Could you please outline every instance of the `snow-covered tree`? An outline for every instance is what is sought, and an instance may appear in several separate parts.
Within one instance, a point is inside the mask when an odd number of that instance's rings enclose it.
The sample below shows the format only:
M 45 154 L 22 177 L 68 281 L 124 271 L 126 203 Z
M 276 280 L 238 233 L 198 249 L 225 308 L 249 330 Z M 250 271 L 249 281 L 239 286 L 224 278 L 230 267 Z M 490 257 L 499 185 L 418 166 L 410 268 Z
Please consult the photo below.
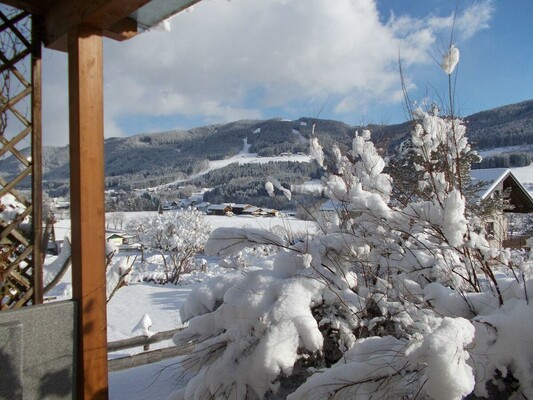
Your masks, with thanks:
M 324 179 L 325 192 L 338 206 L 336 218 L 316 219 L 322 232 L 292 241 L 271 233 L 227 228 L 216 230 L 205 246 L 209 254 L 229 255 L 247 246 L 270 245 L 280 249 L 274 259 L 266 259 L 252 270 L 210 283 L 194 292 L 182 310 L 182 318 L 189 321 L 188 328 L 174 337 L 176 345 L 195 344 L 195 350 L 182 361 L 185 371 L 196 374 L 177 398 L 245 399 L 277 398 L 302 399 L 403 398 L 460 399 L 472 393 L 479 396 L 499 395 L 533 397 L 533 351 L 527 343 L 533 332 L 533 308 L 528 301 L 528 293 L 533 286 L 531 266 L 522 260 L 510 263 L 507 252 L 490 248 L 474 217 L 467 215 L 461 179 L 461 157 L 470 152 L 462 120 L 418 110 L 412 137 L 413 149 L 419 157 L 420 178 L 418 184 L 422 194 L 403 205 L 391 205 L 393 181 L 384 171 L 385 163 L 376 150 L 367 131 L 355 135 L 350 153 L 344 154 L 334 148 L 337 168 Z M 443 146 L 448 150 L 444 162 L 441 157 Z
M 337 205 L 334 217 L 315 216 L 321 233 L 290 240 L 287 236 L 256 230 L 227 228 L 215 230 L 206 244 L 206 253 L 227 256 L 246 248 L 266 245 L 280 249 L 275 256 L 256 263 L 255 268 L 215 280 L 194 291 L 180 312 L 189 326 L 173 338 L 177 346 L 194 345 L 194 351 L 181 361 L 186 372 L 194 374 L 186 388 L 176 394 L 175 399 L 368 399 L 420 399 L 449 400 L 486 397 L 511 398 L 533 398 L 533 349 L 528 343 L 533 334 L 533 308 L 527 295 L 533 287 L 533 261 L 490 247 L 474 208 L 467 210 L 468 170 L 476 156 L 469 146 L 463 121 L 453 116 L 452 93 L 450 89 L 450 116 L 440 116 L 438 108 L 414 110 L 409 162 L 415 170 L 408 177 L 417 189 L 399 197 L 391 176 L 384 172 L 386 163 L 375 148 L 369 131 L 356 133 L 348 153 L 333 147 L 336 168 L 329 164 L 323 180 L 325 194 Z M 451 43 L 441 65 L 450 82 L 460 53 Z M 321 143 L 312 138 L 310 148 L 319 165 L 325 166 Z M 271 178 L 265 187 L 271 196 L 278 190 L 289 196 L 288 191 Z
M 164 265 L 165 282 L 177 284 L 181 273 L 189 268 L 192 264 L 194 256 L 203 249 L 211 229 L 205 221 L 203 214 L 195 209 L 190 208 L 185 210 L 154 215 L 153 217 L 136 220 L 129 223 L 127 229 L 136 234 L 144 247 L 157 251 L 161 254 Z

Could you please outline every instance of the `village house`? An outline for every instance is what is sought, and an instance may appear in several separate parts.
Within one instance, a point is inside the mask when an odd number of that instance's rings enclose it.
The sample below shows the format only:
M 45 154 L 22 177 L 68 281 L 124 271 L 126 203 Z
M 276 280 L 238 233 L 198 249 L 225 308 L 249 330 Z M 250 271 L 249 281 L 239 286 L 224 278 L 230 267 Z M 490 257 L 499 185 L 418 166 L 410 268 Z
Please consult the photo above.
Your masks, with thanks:
M 508 213 L 515 213 L 520 214 L 529 213 L 533 213 L 533 199 L 527 190 L 509 168 L 493 168 L 491 169 L 483 169 L 473 170 L 469 173 L 472 180 L 472 184 L 480 184 L 481 186 L 477 194 L 479 201 L 483 202 L 495 196 L 508 196 L 508 202 L 510 207 L 485 219 L 485 228 L 487 236 L 491 245 L 499 248 L 514 247 L 525 247 L 527 237 L 510 237 L 508 230 Z
M 244 214 L 247 209 L 251 207 L 253 207 L 249 204 L 233 204 L 231 205 L 232 211 L 235 215 L 240 215 Z
M 270 209 L 264 208 L 266 209 L 261 209 L 260 214 L 262 216 L 272 217 L 276 217 L 280 215 L 279 211 L 275 209 Z
M 279 211 L 275 209 L 265 209 L 255 206 L 248 204 L 242 204 L 227 203 L 223 204 L 212 204 L 207 207 L 207 214 L 212 215 L 222 215 L 231 216 L 236 215 L 259 216 L 267 216 L 265 217 L 279 216 Z
M 170 210 L 175 209 L 178 207 L 177 202 L 174 201 L 170 202 L 166 201 L 164 202 L 163 202 L 161 207 L 163 211 L 167 211 Z
M 197 204 L 196 203 L 195 208 L 199 211 L 205 213 L 207 213 L 207 211 L 211 203 L 207 202 L 201 202 Z
M 262 209 L 258 207 L 250 205 L 251 206 L 246 207 L 242 212 L 242 215 L 254 216 L 258 216 L 261 215 L 262 211 Z
M 117 246 L 126 245 L 124 244 L 129 244 L 130 240 L 133 237 L 130 235 L 118 233 L 111 233 L 106 236 L 106 242 L 112 243 Z
M 232 213 L 232 209 L 231 205 L 227 204 L 211 204 L 207 209 L 207 213 L 210 215 L 228 215 L 228 213 Z

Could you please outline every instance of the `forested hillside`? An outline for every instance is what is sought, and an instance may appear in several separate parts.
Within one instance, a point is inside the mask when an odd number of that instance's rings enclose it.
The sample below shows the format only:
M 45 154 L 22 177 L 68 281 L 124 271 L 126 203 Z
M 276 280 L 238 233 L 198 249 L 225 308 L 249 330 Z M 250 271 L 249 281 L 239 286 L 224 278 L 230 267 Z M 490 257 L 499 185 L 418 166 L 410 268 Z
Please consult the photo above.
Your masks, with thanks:
M 532 163 L 533 155 L 533 101 L 527 101 L 471 115 L 466 120 L 470 139 L 476 149 L 483 150 L 505 148 L 484 157 L 483 161 L 476 168 L 515 167 L 526 166 Z
M 136 189 L 154 187 L 178 181 L 199 187 L 210 187 L 214 190 L 205 197 L 213 201 L 230 201 L 247 202 L 256 196 L 265 197 L 264 183 L 267 176 L 275 176 L 288 185 L 318 176 L 314 166 L 288 162 L 279 165 L 257 166 L 231 165 L 219 171 L 213 171 L 195 180 L 188 181 L 190 177 L 208 169 L 209 161 L 229 159 L 242 151 L 245 144 L 249 145 L 248 151 L 263 157 L 308 153 L 309 139 L 314 135 L 323 145 L 327 163 L 331 163 L 331 150 L 336 143 L 343 151 L 350 146 L 356 127 L 338 121 L 306 118 L 293 121 L 279 119 L 263 120 L 246 120 L 191 129 L 149 134 L 145 133 L 123 138 L 110 138 L 105 141 L 106 188 L 126 193 Z M 482 153 L 484 160 L 474 168 L 511 167 L 529 165 L 533 157 L 533 100 L 478 113 L 465 117 L 469 137 L 475 148 Z M 51 197 L 68 195 L 69 183 L 68 146 L 59 148 L 43 147 L 43 186 Z M 410 136 L 411 122 L 393 125 L 371 125 L 364 127 L 371 130 L 373 140 L 382 153 L 393 157 L 401 142 Z M 0 170 L 3 175 L 13 176 L 17 171 L 18 164 L 10 158 L 0 159 Z M 21 150 L 21 154 L 29 154 L 27 150 Z
M 212 171 L 198 179 L 190 182 L 198 187 L 211 187 L 215 188 L 204 195 L 204 200 L 213 203 L 231 202 L 242 203 L 249 203 L 265 207 L 287 208 L 289 204 L 285 198 L 281 196 L 273 202 L 265 189 L 266 178 L 270 176 L 276 178 L 280 183 L 288 188 L 295 184 L 301 184 L 311 179 L 317 179 L 323 174 L 316 163 L 288 162 L 270 162 L 266 164 L 231 164 L 226 167 Z M 290 206 L 295 209 L 295 204 Z
M 529 144 L 533 144 L 533 100 L 506 106 L 474 114 L 466 118 L 469 135 L 470 140 L 475 144 L 478 149 L 486 149 Z

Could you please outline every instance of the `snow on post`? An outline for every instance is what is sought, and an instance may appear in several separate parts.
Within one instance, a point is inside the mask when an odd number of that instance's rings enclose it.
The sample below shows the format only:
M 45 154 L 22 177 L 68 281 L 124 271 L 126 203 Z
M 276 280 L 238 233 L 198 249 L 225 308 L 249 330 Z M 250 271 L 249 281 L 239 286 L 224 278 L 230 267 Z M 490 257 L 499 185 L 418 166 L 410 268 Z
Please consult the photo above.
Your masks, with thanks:
M 152 321 L 149 315 L 144 313 L 140 320 L 134 328 L 133 327 L 132 333 L 136 335 L 146 336 L 147 337 L 151 337 L 155 333 L 149 330 L 152 326 Z

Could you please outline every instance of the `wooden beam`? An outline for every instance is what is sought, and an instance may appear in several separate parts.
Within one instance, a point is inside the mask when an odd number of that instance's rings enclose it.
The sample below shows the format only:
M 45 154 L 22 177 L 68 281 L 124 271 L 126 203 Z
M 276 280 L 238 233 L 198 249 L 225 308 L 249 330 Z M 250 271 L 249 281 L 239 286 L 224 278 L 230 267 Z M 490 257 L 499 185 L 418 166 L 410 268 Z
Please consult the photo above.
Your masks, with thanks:
M 49 7 L 53 0 L 0 0 L 0 2 L 5 4 L 28 12 L 35 15 L 43 15 L 47 11 Z
M 105 37 L 119 41 L 123 41 L 129 39 L 138 34 L 137 23 L 136 21 L 128 17 L 122 19 L 110 27 L 104 30 L 104 35 Z
M 118 41 L 123 41 L 132 38 L 138 34 L 137 25 L 136 21 L 130 18 L 124 18 L 109 28 L 103 31 L 103 36 L 110 39 Z M 48 48 L 59 51 L 64 52 L 68 52 L 68 41 L 66 34 L 47 46 Z
M 31 137 L 32 151 L 32 203 L 33 207 L 32 222 L 33 227 L 32 231 L 33 251 L 32 259 L 33 263 L 33 304 L 39 304 L 43 303 L 43 272 L 42 267 L 43 263 L 42 244 L 43 221 L 42 218 L 42 53 L 39 26 L 36 20 L 37 16 L 32 16 L 32 38 L 31 42 L 32 50 L 31 62 L 32 80 L 32 95 L 31 99 L 32 119 L 32 133 Z
M 79 25 L 91 26 L 100 30 L 114 32 L 111 28 L 151 0 L 80 0 L 76 1 L 70 0 L 56 0 L 53 6 L 46 13 L 44 21 L 45 36 L 44 40 L 45 46 L 51 46 L 72 28 Z
M 184 330 L 186 328 L 175 328 L 175 329 L 164 331 L 158 332 L 149 337 L 145 336 L 138 336 L 113 342 L 109 342 L 107 348 L 109 353 L 131 348 L 140 347 L 149 347 L 150 344 L 160 343 L 162 341 L 171 339 L 175 334 Z M 175 348 L 177 346 L 172 346 Z
M 105 265 L 104 153 L 103 116 L 103 54 L 102 31 L 90 27 L 78 26 L 69 30 L 69 93 L 70 115 L 70 167 L 71 201 L 72 270 L 73 298 L 78 304 L 77 399 L 82 400 L 108 399 L 107 340 Z

